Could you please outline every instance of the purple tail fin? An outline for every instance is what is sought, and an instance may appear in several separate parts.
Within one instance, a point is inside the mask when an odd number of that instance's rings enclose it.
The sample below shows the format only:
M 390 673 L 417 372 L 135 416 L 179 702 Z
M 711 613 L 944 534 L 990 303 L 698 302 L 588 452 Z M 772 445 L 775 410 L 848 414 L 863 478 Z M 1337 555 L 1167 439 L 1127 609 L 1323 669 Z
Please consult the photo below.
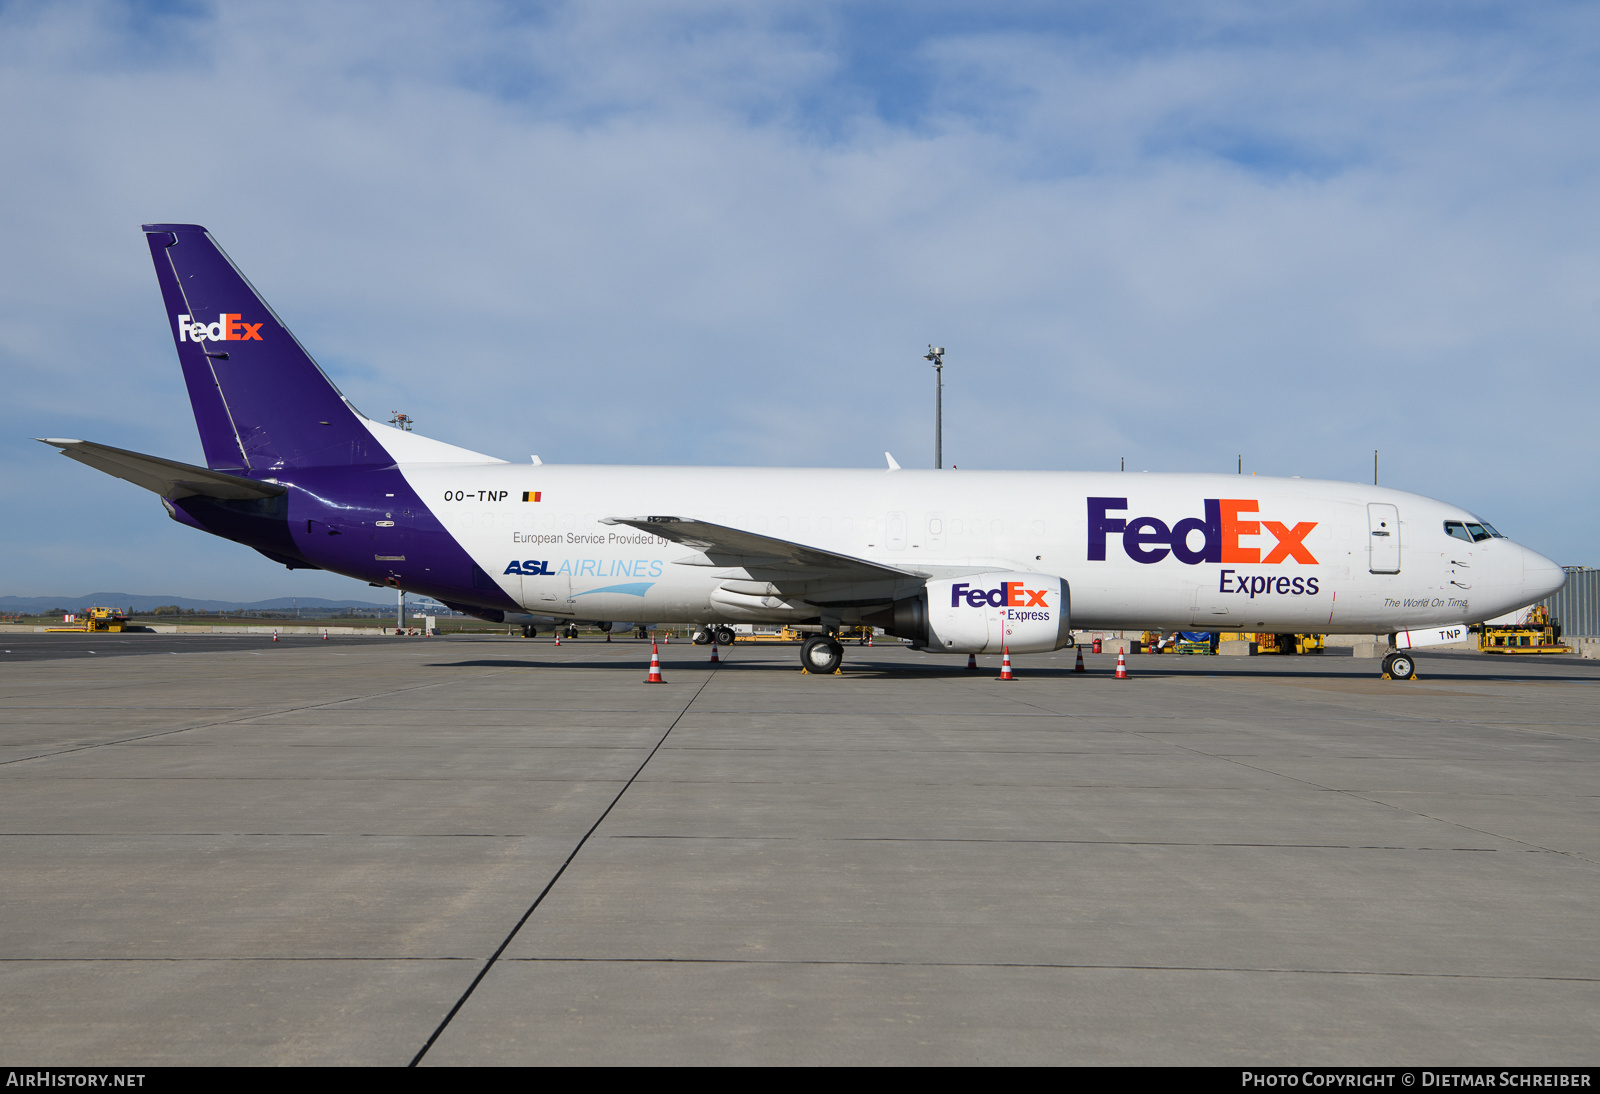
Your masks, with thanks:
M 278 468 L 386 464 L 392 461 L 345 399 L 203 227 L 186 224 L 144 224 L 208 465 L 211 469 L 260 473 Z

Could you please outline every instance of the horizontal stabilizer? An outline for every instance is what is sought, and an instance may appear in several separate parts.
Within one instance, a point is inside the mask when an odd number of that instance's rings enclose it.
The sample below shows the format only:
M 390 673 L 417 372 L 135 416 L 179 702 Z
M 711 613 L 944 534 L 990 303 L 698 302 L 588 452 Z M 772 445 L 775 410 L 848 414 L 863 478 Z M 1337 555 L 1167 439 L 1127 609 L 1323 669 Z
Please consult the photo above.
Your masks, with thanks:
M 130 482 L 170 500 L 195 495 L 231 500 L 262 499 L 287 493 L 286 487 L 78 439 L 35 438 L 61 450 L 62 454 L 103 472 Z
M 697 520 L 672 516 L 648 516 L 644 517 L 606 519 L 602 523 L 626 525 L 702 552 L 715 565 L 767 570 L 793 570 L 812 575 L 849 580 L 880 580 L 888 578 L 921 578 L 921 574 L 768 536 Z

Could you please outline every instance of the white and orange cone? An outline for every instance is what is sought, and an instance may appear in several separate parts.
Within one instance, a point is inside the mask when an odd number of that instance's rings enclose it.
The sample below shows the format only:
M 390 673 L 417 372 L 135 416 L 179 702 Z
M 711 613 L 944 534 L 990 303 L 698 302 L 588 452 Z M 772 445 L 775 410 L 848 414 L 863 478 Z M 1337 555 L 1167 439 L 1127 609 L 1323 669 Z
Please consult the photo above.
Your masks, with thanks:
M 718 644 L 713 637 L 711 657 L 710 658 L 710 663 L 715 664 L 720 663 L 720 660 L 718 652 Z
M 328 633 L 328 629 L 325 627 L 323 630 L 322 640 L 327 641 L 329 637 Z
M 278 632 L 277 628 L 274 628 L 272 642 L 279 642 Z
M 968 670 L 977 670 L 979 666 L 976 662 L 975 653 L 969 653 L 969 661 L 967 667 Z
M 555 631 L 554 638 L 554 645 L 558 648 L 561 644 L 561 636 L 559 628 Z
M 1074 670 L 1076 672 L 1086 672 L 1081 645 L 1077 650 L 1076 664 Z
M 1007 645 L 1003 649 L 1003 656 L 1001 672 L 999 679 L 1005 681 L 1010 681 L 1015 679 L 1013 674 L 1009 657 L 1009 649 Z
M 653 642 L 652 651 L 652 655 L 647 683 L 660 683 L 664 682 L 661 675 L 658 652 L 658 648 Z
M 1119 651 L 1115 676 L 1116 679 L 1127 679 L 1128 675 L 1125 660 L 1125 656 L 1123 652 Z
M 610 644 L 611 641 L 611 633 L 607 630 L 605 641 Z

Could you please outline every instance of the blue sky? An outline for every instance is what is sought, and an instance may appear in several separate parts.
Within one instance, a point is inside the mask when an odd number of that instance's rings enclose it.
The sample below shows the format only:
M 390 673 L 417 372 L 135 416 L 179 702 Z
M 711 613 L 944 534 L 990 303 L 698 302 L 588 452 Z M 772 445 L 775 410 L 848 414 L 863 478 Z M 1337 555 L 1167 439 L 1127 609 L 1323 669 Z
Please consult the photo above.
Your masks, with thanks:
M 570 462 L 878 466 L 885 448 L 909 466 L 931 461 L 928 341 L 947 346 L 946 461 L 973 467 L 1233 470 L 1364 480 L 1381 448 L 1384 483 L 1461 503 L 1565 564 L 1598 564 L 1593 477 L 1600 264 L 1594 203 L 1600 172 L 1600 9 L 1591 4 L 1135 3 L 228 4 L 0 3 L 0 224 L 0 377 L 5 383 L 0 593 L 36 595 L 110 589 L 244 600 L 273 595 L 348 595 L 364 587 L 332 575 L 296 572 L 168 521 L 152 496 L 70 462 L 26 438 L 69 435 L 195 461 L 200 453 L 138 224 L 166 220 L 205 223 L 355 403 L 376 418 L 405 410 L 425 433 L 507 458 Z

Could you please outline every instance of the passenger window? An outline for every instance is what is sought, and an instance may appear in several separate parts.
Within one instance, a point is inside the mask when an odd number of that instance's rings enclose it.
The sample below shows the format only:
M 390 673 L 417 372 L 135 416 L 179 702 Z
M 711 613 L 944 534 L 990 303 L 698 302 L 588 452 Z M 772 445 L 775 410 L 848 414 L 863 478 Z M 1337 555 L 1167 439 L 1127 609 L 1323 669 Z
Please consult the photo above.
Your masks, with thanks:
M 1444 524 L 1444 529 L 1448 535 L 1461 539 L 1467 542 L 1473 542 L 1473 538 L 1462 522 L 1454 521 L 1446 521 Z

